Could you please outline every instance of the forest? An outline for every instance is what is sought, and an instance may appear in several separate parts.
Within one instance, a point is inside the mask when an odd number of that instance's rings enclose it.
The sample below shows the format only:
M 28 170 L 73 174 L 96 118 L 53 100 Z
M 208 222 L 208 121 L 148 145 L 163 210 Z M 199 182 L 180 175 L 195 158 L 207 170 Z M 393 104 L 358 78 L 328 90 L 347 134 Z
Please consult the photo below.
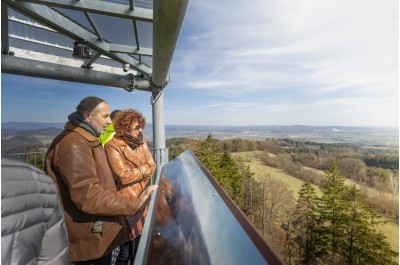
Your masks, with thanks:
M 325 144 L 295 141 L 288 139 L 267 139 L 263 141 L 257 141 L 238 139 L 218 140 L 209 135 L 205 140 L 193 140 L 185 138 L 167 140 L 171 160 L 186 149 L 191 149 L 232 199 L 287 264 L 397 264 L 398 253 L 392 249 L 384 234 L 377 228 L 386 221 L 381 217 L 389 217 L 398 220 L 398 182 L 399 178 L 398 167 L 398 150 L 365 148 L 349 144 Z M 242 158 L 234 159 L 232 154 L 248 151 L 258 151 L 256 156 L 265 165 L 282 170 L 288 174 L 304 181 L 296 197 L 284 183 L 266 173 L 256 179 L 249 165 L 246 166 Z M 347 179 L 376 190 L 396 195 L 397 200 L 391 200 L 384 197 L 378 198 L 372 197 L 357 187 L 345 185 Z

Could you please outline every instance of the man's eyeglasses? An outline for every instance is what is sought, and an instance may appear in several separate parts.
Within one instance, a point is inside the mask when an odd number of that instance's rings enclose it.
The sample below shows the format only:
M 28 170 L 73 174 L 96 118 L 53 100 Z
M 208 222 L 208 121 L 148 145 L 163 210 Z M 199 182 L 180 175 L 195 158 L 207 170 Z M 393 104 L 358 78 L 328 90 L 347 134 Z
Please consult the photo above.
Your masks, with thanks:
M 134 127 L 131 128 L 134 130 L 138 130 L 142 129 L 142 126 L 138 125 Z

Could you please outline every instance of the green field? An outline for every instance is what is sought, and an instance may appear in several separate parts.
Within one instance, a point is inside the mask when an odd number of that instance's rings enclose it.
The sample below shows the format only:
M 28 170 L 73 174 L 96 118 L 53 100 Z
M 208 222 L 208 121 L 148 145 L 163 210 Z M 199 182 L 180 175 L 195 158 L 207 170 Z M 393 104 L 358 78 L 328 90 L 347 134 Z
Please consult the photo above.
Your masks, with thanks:
M 249 152 L 231 153 L 232 157 L 236 159 L 241 158 L 243 159 L 245 166 L 249 165 L 251 172 L 256 173 L 254 175 L 256 179 L 264 174 L 268 174 L 269 173 L 272 178 L 278 179 L 288 184 L 289 189 L 293 191 L 293 196 L 297 199 L 299 190 L 304 182 L 297 178 L 291 176 L 285 173 L 284 171 L 264 165 L 262 163 L 259 159 L 255 158 L 255 154 L 263 152 L 257 151 L 255 152 Z M 393 250 L 397 252 L 399 251 L 399 227 L 397 219 L 392 219 L 384 218 L 388 222 L 379 229 L 384 233 L 387 238 Z M 323 195 L 318 187 L 318 186 L 313 185 L 316 189 L 318 196 Z M 351 185 L 354 183 L 347 179 L 346 184 Z M 377 192 L 376 190 L 369 188 L 368 189 L 369 192 Z M 355 185 L 359 188 L 358 184 Z
M 303 181 L 297 178 L 291 176 L 287 174 L 282 170 L 267 166 L 262 163 L 259 159 L 255 158 L 254 155 L 258 153 L 264 153 L 260 151 L 256 151 L 254 152 L 249 152 L 231 153 L 233 158 L 237 158 L 241 157 L 243 159 L 246 166 L 249 165 L 251 170 L 256 175 L 254 175 L 256 179 L 264 174 L 270 174 L 270 177 L 274 179 L 278 179 L 283 182 L 287 183 L 288 187 L 293 193 L 294 198 L 297 200 L 298 194 L 301 188 Z M 319 197 L 322 194 L 318 186 L 313 185 Z

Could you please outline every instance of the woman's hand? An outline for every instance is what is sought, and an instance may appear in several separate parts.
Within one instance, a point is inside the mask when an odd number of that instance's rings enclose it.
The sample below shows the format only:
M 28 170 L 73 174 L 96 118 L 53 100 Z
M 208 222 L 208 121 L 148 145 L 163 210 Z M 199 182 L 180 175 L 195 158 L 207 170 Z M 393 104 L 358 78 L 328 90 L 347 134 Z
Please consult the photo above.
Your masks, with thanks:
M 151 171 L 149 166 L 147 165 L 149 164 L 145 164 L 141 166 L 140 165 L 139 169 L 143 177 L 150 177 L 150 175 Z
M 158 188 L 158 185 L 152 185 L 150 186 L 140 194 L 139 199 L 139 211 L 145 207 L 150 200 L 151 198 L 152 192 Z

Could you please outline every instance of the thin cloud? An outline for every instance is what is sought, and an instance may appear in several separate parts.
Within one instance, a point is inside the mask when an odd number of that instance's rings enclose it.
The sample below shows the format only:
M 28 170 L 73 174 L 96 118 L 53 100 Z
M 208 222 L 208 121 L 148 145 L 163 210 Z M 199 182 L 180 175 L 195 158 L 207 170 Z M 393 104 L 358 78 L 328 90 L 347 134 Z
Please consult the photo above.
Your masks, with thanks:
M 219 81 L 209 81 L 203 80 L 205 81 L 198 82 L 194 82 L 190 83 L 190 82 L 186 84 L 187 87 L 195 89 L 207 89 L 212 88 L 219 87 L 223 86 L 227 84 L 227 82 Z
M 320 108 L 320 113 L 339 105 L 343 113 L 347 111 L 350 120 L 355 97 L 362 95 L 362 102 L 382 107 L 377 101 L 377 97 L 390 98 L 398 98 L 398 2 L 394 0 L 371 0 L 333 1 L 301 0 L 292 2 L 269 0 L 246 2 L 231 0 L 213 2 L 205 0 L 192 2 L 187 15 L 187 33 L 184 26 L 182 37 L 187 44 L 183 50 L 177 49 L 173 72 L 177 77 L 176 88 L 185 90 L 210 91 L 213 98 L 221 98 L 233 104 L 216 106 L 227 111 L 233 111 L 240 108 L 236 98 L 239 95 L 244 103 L 254 99 L 254 105 L 247 108 L 257 111 L 262 108 L 267 109 L 261 102 L 280 102 L 268 106 L 275 106 L 275 111 L 291 111 L 294 107 L 306 110 L 313 106 Z M 387 117 L 392 117 L 392 110 L 399 107 L 393 101 L 384 101 L 391 104 L 392 108 L 386 108 Z M 358 105 L 357 110 L 370 114 L 368 105 Z M 398 119 L 389 118 L 385 121 L 381 122 L 398 124 Z M 213 105 L 205 104 L 213 109 Z M 358 117 L 353 119 L 357 122 Z

